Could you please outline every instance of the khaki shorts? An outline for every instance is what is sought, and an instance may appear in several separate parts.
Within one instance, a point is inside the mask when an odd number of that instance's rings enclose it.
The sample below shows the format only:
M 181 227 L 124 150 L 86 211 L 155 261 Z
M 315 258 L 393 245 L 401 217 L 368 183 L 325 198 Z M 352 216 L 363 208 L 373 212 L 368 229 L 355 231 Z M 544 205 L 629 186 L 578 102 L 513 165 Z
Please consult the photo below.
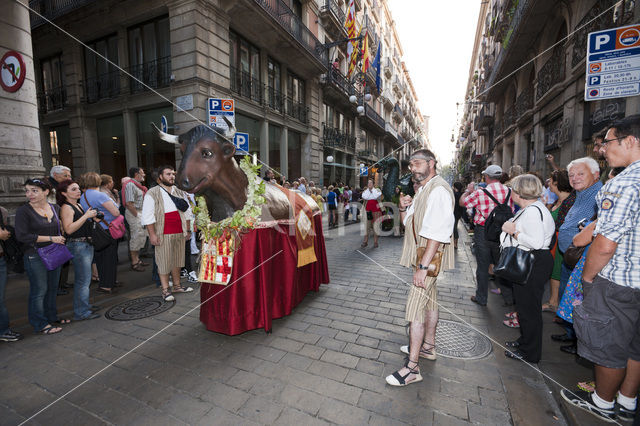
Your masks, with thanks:
M 176 234 L 164 235 L 162 238 L 162 244 L 155 247 L 155 258 L 158 268 L 158 273 L 162 275 L 167 275 L 175 268 L 182 268 L 185 264 L 185 238 L 182 233 Z
M 127 210 L 125 212 L 125 218 L 129 226 L 129 247 L 130 251 L 138 251 L 144 247 L 146 240 L 147 236 L 147 232 L 141 223 L 141 213 L 136 217 Z
M 406 307 L 405 320 L 411 322 L 423 323 L 425 318 L 425 313 L 428 311 L 438 311 L 437 298 L 437 292 L 436 277 L 427 277 L 425 281 L 426 289 L 418 287 L 412 284 L 408 295 Z

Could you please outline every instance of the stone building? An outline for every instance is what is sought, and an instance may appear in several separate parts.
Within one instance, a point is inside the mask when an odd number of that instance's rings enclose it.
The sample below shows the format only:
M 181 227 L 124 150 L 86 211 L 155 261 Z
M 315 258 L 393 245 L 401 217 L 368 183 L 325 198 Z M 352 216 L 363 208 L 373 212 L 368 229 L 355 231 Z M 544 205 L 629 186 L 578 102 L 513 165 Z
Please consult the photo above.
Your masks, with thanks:
M 587 34 L 591 32 L 637 22 L 640 11 L 640 4 L 633 1 L 598 0 L 559 2 L 547 0 L 492 0 L 481 5 L 469 74 L 464 112 L 457 144 L 457 166 L 459 175 L 465 179 L 479 178 L 479 173 L 488 164 L 497 164 L 506 170 L 517 163 L 526 170 L 539 172 L 545 176 L 552 170 L 544 155 L 552 154 L 557 164 L 562 167 L 572 160 L 592 153 L 591 135 L 604 127 L 609 120 L 636 113 L 640 108 L 640 96 L 585 102 L 585 63 Z

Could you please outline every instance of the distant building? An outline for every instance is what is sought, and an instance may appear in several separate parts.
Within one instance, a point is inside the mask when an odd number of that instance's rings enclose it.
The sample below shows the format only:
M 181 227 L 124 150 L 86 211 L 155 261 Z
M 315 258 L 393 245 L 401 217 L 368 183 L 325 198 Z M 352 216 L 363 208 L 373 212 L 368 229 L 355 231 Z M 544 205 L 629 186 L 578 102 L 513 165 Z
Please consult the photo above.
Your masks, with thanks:
M 608 120 L 635 113 L 640 109 L 640 97 L 622 98 L 584 102 L 586 41 L 588 32 L 634 23 L 640 15 L 640 3 L 632 1 L 599 0 L 559 2 L 543 0 L 492 0 L 481 4 L 467 86 L 467 95 L 461 127 L 456 141 L 458 174 L 467 179 L 479 178 L 479 173 L 488 164 L 498 164 L 505 170 L 516 163 L 526 170 L 539 172 L 546 176 L 551 170 L 544 158 L 545 154 L 553 154 L 558 165 L 565 166 L 570 160 L 592 154 L 591 135 L 605 126 Z

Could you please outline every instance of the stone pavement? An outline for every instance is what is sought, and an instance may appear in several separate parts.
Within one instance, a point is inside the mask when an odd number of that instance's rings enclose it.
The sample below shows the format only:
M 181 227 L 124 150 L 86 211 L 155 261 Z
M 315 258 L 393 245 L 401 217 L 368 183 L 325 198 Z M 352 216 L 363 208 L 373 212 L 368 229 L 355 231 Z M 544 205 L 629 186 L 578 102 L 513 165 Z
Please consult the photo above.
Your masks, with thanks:
M 522 364 L 506 359 L 499 348 L 481 360 L 464 360 L 439 357 L 437 361 L 421 361 L 424 382 L 401 388 L 387 386 L 383 378 L 401 366 L 404 358 L 398 347 L 406 342 L 404 308 L 407 286 L 357 251 L 361 242 L 360 223 L 325 232 L 331 284 L 322 286 L 318 293 L 310 293 L 290 316 L 274 321 L 272 334 L 256 330 L 232 337 L 206 331 L 198 319 L 199 292 L 177 296 L 176 306 L 160 315 L 131 322 L 110 321 L 104 318 L 70 324 L 62 333 L 51 336 L 32 335 L 27 325 L 17 328 L 28 334 L 22 342 L 0 345 L 0 424 L 15 425 L 37 414 L 28 424 L 56 425 L 97 424 L 235 424 L 418 424 L 423 425 L 494 424 L 566 424 L 540 373 Z M 473 263 L 465 235 L 457 255 L 457 269 L 443 274 L 439 286 L 442 319 L 467 322 L 483 332 L 514 333 L 497 322 L 505 310 L 493 297 L 489 310 L 474 305 L 468 298 L 474 292 Z M 405 280 L 410 280 L 409 270 L 398 266 L 401 238 L 384 237 L 378 249 L 366 248 L 362 252 Z M 118 296 L 124 298 L 158 294 L 151 283 Z M 179 318 L 174 325 L 157 332 Z

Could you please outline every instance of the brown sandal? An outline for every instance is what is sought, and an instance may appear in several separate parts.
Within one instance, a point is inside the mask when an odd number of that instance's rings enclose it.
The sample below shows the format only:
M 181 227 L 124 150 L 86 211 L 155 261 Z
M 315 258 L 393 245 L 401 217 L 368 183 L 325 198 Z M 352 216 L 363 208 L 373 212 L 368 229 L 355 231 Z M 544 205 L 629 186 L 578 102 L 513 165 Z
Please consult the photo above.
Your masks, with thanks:
M 134 271 L 140 272 L 144 272 L 146 270 L 140 265 L 142 264 L 139 263 L 131 265 L 131 269 Z

